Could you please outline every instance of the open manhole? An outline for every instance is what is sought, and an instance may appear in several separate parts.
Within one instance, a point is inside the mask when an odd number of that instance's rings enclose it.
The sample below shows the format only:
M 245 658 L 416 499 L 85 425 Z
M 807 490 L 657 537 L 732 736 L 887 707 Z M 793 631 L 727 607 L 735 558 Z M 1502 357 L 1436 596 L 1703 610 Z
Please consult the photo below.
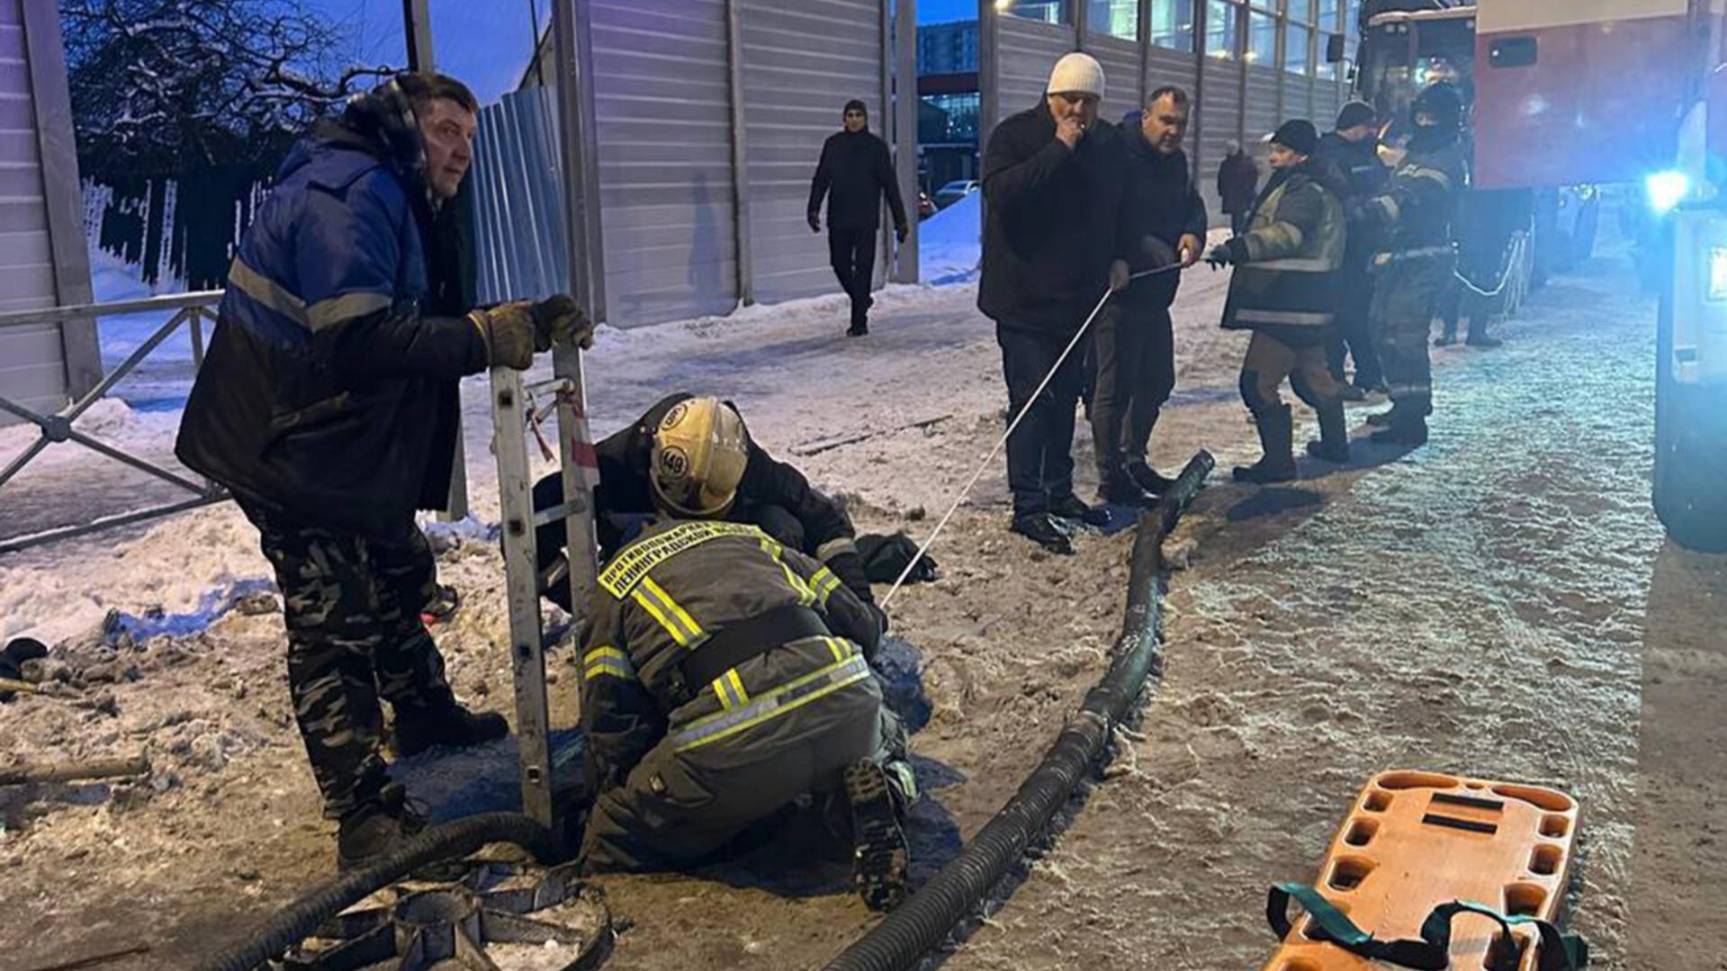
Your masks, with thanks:
M 484 864 L 455 883 L 406 882 L 384 890 L 320 927 L 315 935 L 269 966 L 270 971 L 585 971 L 600 967 L 610 954 L 615 935 L 610 914 L 597 890 L 579 881 L 571 865 L 557 867 L 535 877 L 511 865 Z

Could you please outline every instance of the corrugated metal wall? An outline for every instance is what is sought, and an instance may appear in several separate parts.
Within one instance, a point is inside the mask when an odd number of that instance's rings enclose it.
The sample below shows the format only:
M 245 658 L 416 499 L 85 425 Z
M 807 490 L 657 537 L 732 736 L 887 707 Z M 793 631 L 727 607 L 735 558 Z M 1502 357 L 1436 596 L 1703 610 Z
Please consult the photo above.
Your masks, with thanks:
M 1001 117 L 987 122 L 991 127 L 1002 119 L 1042 103 L 1052 67 L 1061 56 L 1076 48 L 1076 36 L 1073 27 L 1055 25 L 1004 15 L 996 18 L 999 28 L 998 53 L 998 104 Z
M 730 109 L 725 0 L 592 0 L 591 17 L 608 322 L 618 327 L 729 312 L 737 304 L 737 253 L 731 161 Z M 838 106 L 828 114 L 829 129 L 837 127 Z
M 22 0 L 0 0 L 0 311 L 30 310 L 53 306 L 58 298 L 23 19 Z M 0 393 L 38 411 L 52 411 L 64 403 L 68 389 L 64 351 L 59 326 L 49 324 L 0 330 Z M 0 425 L 12 423 L 11 415 L 0 414 Z
M 1226 152 L 1227 142 L 1241 140 L 1242 113 L 1241 108 L 1242 88 L 1239 61 L 1208 58 L 1204 62 L 1204 81 L 1200 109 L 1200 137 L 1197 147 L 1200 163 L 1199 184 L 1214 224 L 1227 224 L 1216 189 L 1216 177 L 1219 165 Z
M 812 234 L 805 220 L 809 187 L 824 139 L 839 129 L 844 102 L 857 97 L 869 107 L 872 131 L 884 136 L 887 113 L 882 105 L 881 14 L 878 0 L 740 0 L 748 184 L 754 295 L 759 302 L 772 302 L 836 291 L 837 285 L 829 268 L 825 239 Z
M 569 290 L 568 240 L 563 230 L 563 193 L 553 88 L 535 88 L 513 93 L 481 111 L 476 135 L 475 156 L 470 185 L 475 204 L 479 300 L 484 303 L 544 297 Z
M 1263 136 L 1275 130 L 1280 123 L 1279 110 L 1279 84 L 1286 75 L 1274 67 L 1265 67 L 1250 63 L 1247 67 L 1246 95 L 1242 106 L 1246 144 L 1257 144 Z
M 1087 38 L 1086 51 L 1096 58 L 1104 68 L 1106 80 L 1105 97 L 1100 108 L 1100 116 L 1111 123 L 1119 123 L 1124 115 L 1141 108 L 1140 73 L 1140 58 L 1135 41 L 1094 33 Z M 1048 69 L 1047 64 L 1044 72 L 1047 79 Z

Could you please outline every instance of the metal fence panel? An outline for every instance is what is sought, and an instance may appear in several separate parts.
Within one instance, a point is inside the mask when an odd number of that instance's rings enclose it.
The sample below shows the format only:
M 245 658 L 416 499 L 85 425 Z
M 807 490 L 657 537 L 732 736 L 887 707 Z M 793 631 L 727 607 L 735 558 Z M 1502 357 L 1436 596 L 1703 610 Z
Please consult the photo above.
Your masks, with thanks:
M 807 227 L 805 217 L 810 182 L 825 138 L 840 129 L 843 103 L 857 97 L 868 105 L 873 132 L 885 136 L 888 113 L 881 102 L 883 44 L 879 0 L 740 0 L 748 183 L 754 294 L 765 303 L 836 291 L 824 243 Z
M 0 190 L 0 312 L 52 307 L 58 299 L 48 229 L 47 204 L 41 166 L 23 20 L 22 0 L 0 0 L 0 129 L 6 129 L 0 144 L 0 174 L 7 182 Z M 64 403 L 68 393 L 66 366 L 59 325 L 46 322 L 37 326 L 0 331 L 0 393 L 34 410 L 50 411 Z M 18 422 L 17 416 L 0 412 L 0 427 Z
M 563 218 L 563 190 L 552 87 L 520 90 L 481 110 L 476 138 L 472 182 L 475 206 L 479 296 L 482 302 L 542 297 L 569 289 L 569 258 Z

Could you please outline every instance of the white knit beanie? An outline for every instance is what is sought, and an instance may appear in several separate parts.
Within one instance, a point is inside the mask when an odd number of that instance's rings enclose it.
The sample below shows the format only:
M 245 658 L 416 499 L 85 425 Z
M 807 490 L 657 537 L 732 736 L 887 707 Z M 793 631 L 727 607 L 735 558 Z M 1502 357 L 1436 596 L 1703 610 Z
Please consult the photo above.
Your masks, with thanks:
M 1053 68 L 1045 93 L 1087 93 L 1103 99 L 1105 91 L 1105 78 L 1103 68 L 1095 58 L 1083 52 L 1071 52 L 1059 59 Z

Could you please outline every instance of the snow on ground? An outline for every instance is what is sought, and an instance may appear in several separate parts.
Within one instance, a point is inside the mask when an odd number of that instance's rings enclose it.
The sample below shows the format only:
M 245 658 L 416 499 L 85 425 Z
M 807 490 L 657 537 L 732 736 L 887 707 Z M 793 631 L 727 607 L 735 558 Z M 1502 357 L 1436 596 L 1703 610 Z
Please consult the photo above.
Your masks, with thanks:
M 1718 896 L 1724 827 L 1721 774 L 1692 775 L 1685 740 L 1710 737 L 1727 672 L 1707 651 L 1727 599 L 1722 562 L 1665 549 L 1648 505 L 1653 307 L 1618 290 L 1630 273 L 1616 256 L 1535 295 L 1502 352 L 1440 351 L 1434 443 L 1410 455 L 1364 449 L 1354 467 L 1264 491 L 1227 484 L 1227 467 L 1258 451 L 1233 387 L 1245 337 L 1216 329 L 1227 274 L 1189 270 L 1176 311 L 1180 387 L 1158 430 L 1154 459 L 1171 471 L 1200 445 L 1217 452 L 1223 472 L 1182 529 L 1191 567 L 1171 580 L 1165 681 L 1118 760 L 1004 908 L 949 962 L 956 968 L 1233 968 L 1258 966 L 1273 949 L 1260 915 L 1265 884 L 1309 875 L 1352 795 L 1373 770 L 1407 764 L 1564 785 L 1583 801 L 1583 851 L 1573 912 L 1606 969 L 1706 969 L 1727 946 L 1727 928 L 1661 918 Z M 110 608 L 144 619 L 216 610 L 210 595 L 266 576 L 251 530 L 231 507 L 215 507 L 151 525 L 0 559 L 0 632 L 56 639 L 62 698 L 27 698 L 0 707 L 0 749 L 31 761 L 148 751 L 157 769 L 144 783 L 1 796 L 0 868 L 15 910 L 0 943 L 24 967 L 147 937 L 157 950 L 129 967 L 182 968 L 330 870 L 330 824 L 321 821 L 281 684 L 281 618 L 249 601 L 201 631 L 108 646 L 92 636 Z M 641 330 L 605 331 L 586 365 L 595 433 L 607 434 L 672 389 L 710 390 L 739 402 L 757 438 L 851 500 L 863 529 L 923 532 L 999 433 L 1004 400 L 992 327 L 974 311 L 975 286 L 890 288 L 880 296 L 869 339 L 848 341 L 840 295 Z M 937 865 L 1010 794 L 1100 673 L 1120 616 L 1128 536 L 1084 538 L 1076 559 L 1050 558 L 1005 533 L 1007 493 L 998 459 L 934 552 L 945 576 L 894 601 L 895 631 L 916 649 L 933 715 L 913 743 L 929 790 L 914 829 L 922 873 Z M 613 909 L 634 922 L 615 960 L 627 968 L 814 967 L 872 922 L 832 868 L 783 866 L 803 853 L 769 855 L 689 877 L 605 878 Z M 507 712 L 510 686 L 498 555 L 480 528 L 440 554 L 440 575 L 463 592 L 464 609 L 437 634 L 459 694 Z M 71 458 L 37 471 L 41 515 L 126 499 L 132 474 Z M 478 520 L 497 518 L 484 377 L 464 383 L 469 468 Z M 146 453 L 168 450 L 171 417 L 111 407 L 91 418 Z M 554 721 L 569 722 L 576 671 L 563 651 L 551 656 Z M 1657 772 L 1664 800 L 1639 799 L 1641 779 Z M 1683 693 L 1660 685 L 1678 669 L 1692 674 Z M 489 763 L 507 778 L 511 751 L 502 745 Z M 1089 441 L 1081 427 L 1079 472 L 1090 476 Z M 433 757 L 408 768 L 411 781 L 440 768 Z M 1638 745 L 1650 725 L 1663 730 L 1659 748 Z
M 981 253 L 981 236 L 982 192 L 978 191 L 969 194 L 923 221 L 918 227 L 919 279 L 938 285 L 974 279 L 980 267 Z

